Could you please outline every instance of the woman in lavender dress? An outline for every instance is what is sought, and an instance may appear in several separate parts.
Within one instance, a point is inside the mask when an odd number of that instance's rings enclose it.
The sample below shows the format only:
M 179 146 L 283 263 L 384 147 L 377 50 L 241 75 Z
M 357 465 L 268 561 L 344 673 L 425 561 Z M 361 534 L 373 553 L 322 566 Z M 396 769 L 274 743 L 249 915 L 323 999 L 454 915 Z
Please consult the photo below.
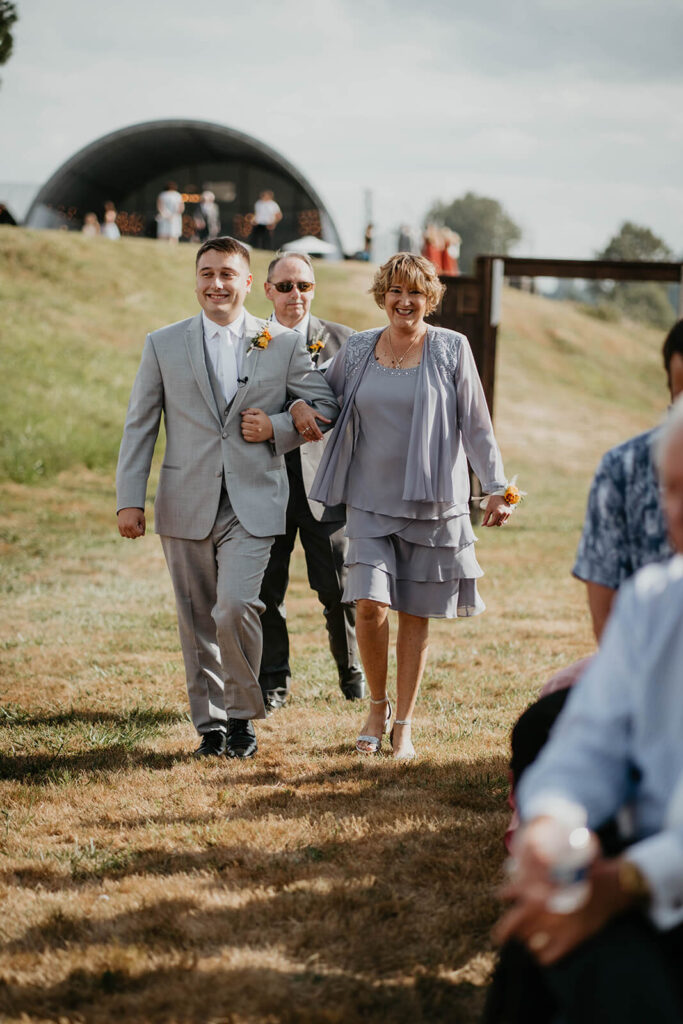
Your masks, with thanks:
M 411 739 L 411 720 L 427 655 L 429 618 L 476 615 L 484 609 L 475 581 L 483 574 L 474 554 L 474 538 L 469 515 L 468 458 L 488 497 L 483 526 L 503 525 L 513 510 L 503 496 L 507 483 L 478 373 L 466 337 L 452 331 L 427 325 L 424 318 L 436 308 L 444 290 L 432 264 L 422 256 L 399 252 L 377 271 L 372 290 L 379 308 L 384 308 L 390 325 L 352 335 L 327 367 L 326 380 L 343 403 L 309 496 L 328 505 L 347 504 L 348 577 L 343 600 L 356 603 L 356 628 L 359 648 L 371 694 L 370 712 L 355 748 L 362 753 L 378 753 L 393 712 L 387 693 L 389 607 L 398 611 L 396 713 L 391 738 L 394 759 L 406 759 L 416 755 Z M 300 404 L 291 408 L 297 429 L 309 439 L 321 436 L 311 410 Z

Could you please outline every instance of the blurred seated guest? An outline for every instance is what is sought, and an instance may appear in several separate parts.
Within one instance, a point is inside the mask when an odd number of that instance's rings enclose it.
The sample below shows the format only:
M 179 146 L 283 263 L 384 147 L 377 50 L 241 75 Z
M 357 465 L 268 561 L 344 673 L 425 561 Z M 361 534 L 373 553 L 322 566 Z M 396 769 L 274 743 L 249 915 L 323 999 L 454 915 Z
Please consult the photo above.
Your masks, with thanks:
M 415 753 L 411 738 L 411 720 L 426 660 L 429 618 L 476 615 L 484 609 L 475 581 L 483 574 L 474 554 L 475 539 L 470 522 L 468 457 L 489 498 L 483 522 L 485 526 L 503 525 L 513 509 L 505 496 L 507 484 L 486 401 L 468 341 L 462 334 L 427 325 L 424 318 L 435 309 L 444 290 L 431 263 L 421 256 L 399 252 L 376 272 L 372 289 L 377 305 L 385 311 L 390 325 L 352 335 L 331 362 L 325 380 L 343 400 L 342 412 L 323 456 L 309 496 L 328 505 L 347 504 L 348 572 L 343 601 L 356 601 L 356 634 L 371 695 L 371 708 L 355 747 L 361 754 L 377 754 L 393 713 L 387 692 L 389 607 L 398 611 L 396 717 L 391 736 L 394 759 L 412 758 Z M 298 430 L 303 433 L 315 416 L 301 402 L 290 410 Z
M 117 223 L 117 213 L 115 205 L 112 201 L 106 201 L 104 205 L 104 214 L 101 232 L 103 236 L 113 240 L 120 239 L 120 232 Z
M 258 249 L 273 249 L 273 234 L 276 227 L 282 218 L 282 212 L 274 197 L 273 190 L 265 190 L 260 193 L 259 199 L 254 203 L 253 224 L 250 241 L 253 246 Z
M 496 940 L 527 950 L 540 966 L 539 977 L 547 995 L 548 1019 L 560 1019 L 563 1024 L 641 1024 L 649 1019 L 664 1024 L 683 1021 L 683 695 L 683 398 L 679 398 L 662 430 L 656 450 L 665 516 L 675 555 L 666 563 L 646 566 L 621 588 L 594 662 L 572 692 L 540 758 L 525 772 L 517 791 L 523 827 L 515 843 L 512 877 L 503 895 L 513 904 L 496 926 Z M 550 838 L 557 835 L 568 810 L 592 830 L 616 815 L 628 822 L 621 851 L 607 855 L 600 851 L 590 865 L 584 898 L 562 912 L 557 900 L 563 880 Z M 515 1005 L 506 1004 L 494 982 L 487 1020 L 512 1024 L 530 1021 L 529 1000 L 522 994 Z M 568 849 L 577 849 L 590 838 L 581 825 L 568 835 Z M 519 997 L 513 985 L 507 994 Z
M 431 223 L 426 226 L 423 237 L 422 255 L 431 262 L 438 274 L 443 271 L 443 248 L 440 228 L 436 225 Z
M 81 232 L 84 236 L 100 236 L 100 225 L 97 217 L 94 212 L 89 212 L 85 214 Z
M 183 199 L 174 181 L 169 181 L 164 190 L 157 196 L 157 238 L 171 244 L 177 244 L 182 232 L 182 217 L 185 207 Z

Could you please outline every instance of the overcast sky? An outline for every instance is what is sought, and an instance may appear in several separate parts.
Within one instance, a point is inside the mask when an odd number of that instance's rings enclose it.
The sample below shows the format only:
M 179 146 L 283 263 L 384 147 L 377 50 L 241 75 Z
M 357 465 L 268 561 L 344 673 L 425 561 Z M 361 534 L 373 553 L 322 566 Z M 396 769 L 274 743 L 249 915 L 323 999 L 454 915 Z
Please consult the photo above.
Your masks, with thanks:
M 151 0 L 16 0 L 19 15 L 12 58 L 0 71 L 0 182 L 43 182 L 82 146 L 116 129 L 151 119 L 196 117 L 247 132 L 280 152 L 300 169 L 325 200 L 349 250 L 361 246 L 364 190 L 373 190 L 375 223 L 384 230 L 406 220 L 419 224 L 432 199 L 450 200 L 470 190 L 499 199 L 524 231 L 518 254 L 591 257 L 627 218 L 652 228 L 678 253 L 683 252 L 683 60 L 683 0 L 308 0 L 218 0 L 214 4 Z

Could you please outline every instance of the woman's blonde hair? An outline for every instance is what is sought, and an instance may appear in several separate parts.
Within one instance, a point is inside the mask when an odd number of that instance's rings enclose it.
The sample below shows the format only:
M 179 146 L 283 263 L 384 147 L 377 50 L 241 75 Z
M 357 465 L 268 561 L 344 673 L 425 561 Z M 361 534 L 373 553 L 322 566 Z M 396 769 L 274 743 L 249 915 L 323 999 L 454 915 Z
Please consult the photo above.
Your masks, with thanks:
M 427 315 L 437 308 L 445 291 L 445 286 L 440 282 L 435 268 L 431 262 L 424 257 L 410 252 L 401 252 L 394 255 L 376 272 L 370 292 L 380 308 L 384 308 L 386 294 L 393 285 L 405 285 L 412 290 L 417 290 L 427 297 Z

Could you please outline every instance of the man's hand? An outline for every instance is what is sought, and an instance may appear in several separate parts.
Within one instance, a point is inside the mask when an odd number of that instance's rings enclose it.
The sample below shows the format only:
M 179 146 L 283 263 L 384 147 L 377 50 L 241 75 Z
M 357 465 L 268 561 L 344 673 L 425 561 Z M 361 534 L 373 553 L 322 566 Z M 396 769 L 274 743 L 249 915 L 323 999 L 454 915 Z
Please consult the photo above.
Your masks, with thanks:
M 241 428 L 243 437 L 245 441 L 254 443 L 270 440 L 273 436 L 273 428 L 272 423 L 268 415 L 260 409 L 254 408 L 249 408 L 241 412 L 242 417 Z
M 118 526 L 119 532 L 122 537 L 133 539 L 144 536 L 146 529 L 146 523 L 144 510 L 140 508 L 131 507 L 122 509 L 118 513 Z
M 325 423 L 331 423 L 330 419 L 314 411 L 305 401 L 299 401 L 290 407 L 289 411 L 295 428 L 302 437 L 309 441 L 318 441 L 322 439 L 324 435 L 318 426 L 317 421 Z
M 495 526 L 502 526 L 510 517 L 513 507 L 506 502 L 502 495 L 491 495 L 488 500 L 482 522 L 482 526 L 486 527 Z
M 560 914 L 550 911 L 547 902 L 555 889 L 548 873 L 548 859 L 543 847 L 543 832 L 547 819 L 539 818 L 531 822 L 520 835 L 515 852 L 517 867 L 509 884 L 504 887 L 501 896 L 513 905 L 502 917 L 494 929 L 493 939 L 501 944 L 514 937 L 523 942 L 543 966 L 555 962 L 602 929 L 611 918 L 634 904 L 634 899 L 622 890 L 619 881 L 619 859 L 597 858 L 589 871 L 590 894 L 586 903 L 572 913 Z

